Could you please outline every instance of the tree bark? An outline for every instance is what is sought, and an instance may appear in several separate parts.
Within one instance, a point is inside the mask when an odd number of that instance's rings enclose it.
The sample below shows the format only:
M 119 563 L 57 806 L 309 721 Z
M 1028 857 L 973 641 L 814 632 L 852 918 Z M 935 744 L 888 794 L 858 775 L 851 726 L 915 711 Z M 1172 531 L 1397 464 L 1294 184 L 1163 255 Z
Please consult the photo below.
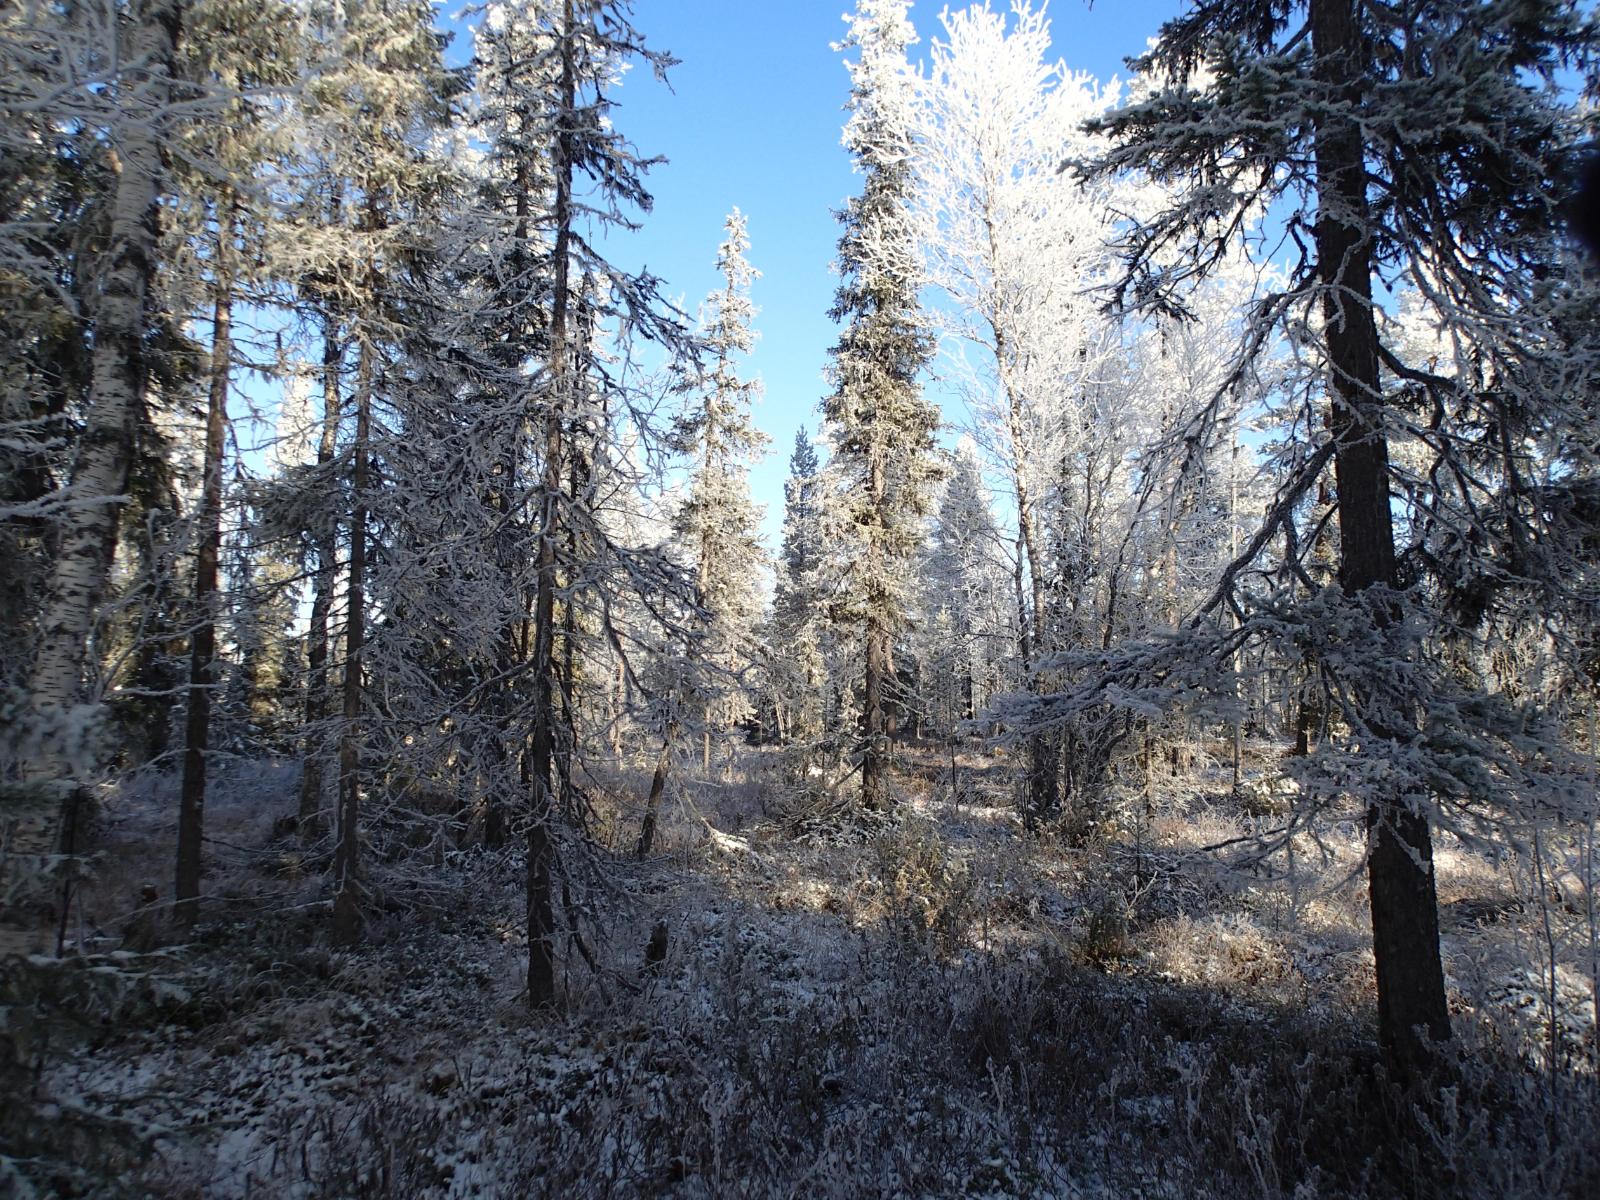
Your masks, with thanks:
M 1007 399 L 1007 432 L 1011 448 L 1012 482 L 1017 504 L 1018 525 L 1016 583 L 1019 609 L 1018 648 L 1030 693 L 1041 694 L 1045 683 L 1035 674 L 1036 660 L 1044 654 L 1045 630 L 1044 570 L 1033 499 L 1024 473 L 1023 458 L 1026 442 L 1024 401 L 1013 385 L 1010 367 L 1011 343 L 996 315 L 990 322 L 1000 382 Z M 1038 819 L 1058 811 L 1061 803 L 1055 739 L 1041 733 L 1028 738 L 1028 763 L 1024 818 L 1030 829 Z M 989 242 L 991 255 L 998 260 L 999 253 L 991 225 Z M 1027 575 L 1027 603 L 1023 598 L 1023 573 Z
M 614 764 L 620 766 L 623 760 L 622 727 L 624 708 L 625 665 L 619 653 L 614 668 L 610 698 L 610 721 L 608 729 L 609 747 Z
M 1242 649 L 1236 645 L 1230 656 L 1230 669 L 1232 697 L 1237 707 L 1231 722 L 1231 790 L 1236 797 L 1241 789 L 1245 703 L 1243 680 Z M 1240 449 L 1236 417 L 1230 417 L 1229 426 L 1230 447 L 1228 513 L 1228 553 L 1230 562 L 1236 560 L 1239 552 L 1238 535 L 1238 481 Z M 1230 624 L 1236 631 L 1240 624 L 1239 614 L 1230 608 Z
M 1028 688 L 1034 695 L 1043 692 L 1043 681 L 1036 674 L 1037 659 L 1042 656 L 1044 641 L 1044 605 L 1043 572 L 1033 507 L 1029 500 L 1019 461 L 1014 482 L 1018 498 L 1019 562 L 1027 565 L 1031 603 L 1027 624 L 1018 631 L 1024 669 L 1028 672 Z M 1060 810 L 1061 796 L 1056 739 L 1044 734 L 1033 734 L 1028 740 L 1027 811 L 1025 815 L 1029 825 Z
M 362 931 L 359 873 L 359 824 L 361 801 L 361 715 L 363 692 L 363 653 L 365 645 L 365 571 L 370 463 L 372 347 L 364 338 L 359 351 L 355 401 L 356 424 L 352 449 L 352 504 L 342 696 L 343 704 L 339 751 L 339 782 L 334 855 L 335 888 L 333 917 L 335 939 L 348 943 L 360 940 Z
M 1352 598 L 1374 587 L 1393 588 L 1397 581 L 1371 278 L 1372 268 L 1364 150 L 1355 114 L 1360 105 L 1359 82 L 1369 70 L 1369 52 L 1358 24 L 1356 0 L 1311 0 L 1310 15 L 1316 79 L 1343 102 L 1318 121 L 1315 144 L 1319 213 L 1315 235 L 1324 291 L 1325 334 L 1333 394 L 1331 412 L 1341 549 L 1340 583 Z M 1378 794 L 1367 797 L 1368 862 L 1380 1035 L 1391 1070 L 1404 1081 L 1422 1077 L 1435 1057 L 1430 1043 L 1449 1038 L 1450 1030 L 1439 947 L 1438 917 L 1429 825 L 1420 796 Z M 1403 743 L 1416 731 L 1368 722 L 1368 738 Z M 1374 608 L 1379 621 L 1391 619 L 1381 603 Z
M 867 811 L 880 811 L 888 808 L 887 774 L 888 756 L 883 690 L 889 667 L 889 630 L 877 611 L 869 614 L 866 638 L 866 660 L 864 686 L 865 743 L 862 764 L 862 805 Z
M 635 856 L 643 860 L 651 853 L 661 802 L 670 770 L 673 746 L 677 732 L 677 722 L 669 722 L 653 775 Z
M 318 826 L 322 811 L 325 771 L 320 729 L 327 716 L 329 704 L 329 623 L 336 577 L 337 522 L 330 519 L 314 545 L 317 561 L 307 635 L 307 678 L 304 709 L 306 733 L 305 752 L 297 819 L 303 833 L 311 833 Z M 319 471 L 326 472 L 334 459 L 342 410 L 340 376 L 343 360 L 338 319 L 330 313 L 323 315 L 323 411 L 317 456 Z
M 89 643 L 113 556 L 147 385 L 144 339 L 159 236 L 159 199 L 166 175 L 159 121 L 171 102 L 171 72 L 181 27 L 181 5 L 169 0 L 155 0 L 135 12 L 128 41 L 123 87 L 130 95 L 129 118 L 118 127 L 116 170 L 105 259 L 107 267 L 96 303 L 88 405 L 68 488 L 76 503 L 64 508 L 30 680 L 31 700 L 40 713 L 63 715 L 82 700 Z M 53 846 L 72 855 L 82 790 L 74 785 L 77 747 L 69 747 L 52 761 L 31 764 L 30 775 L 44 783 L 65 785 L 59 817 L 18 829 L 12 840 L 13 855 L 46 858 Z
M 551 827 L 554 816 L 554 761 L 557 748 L 557 666 L 555 658 L 555 608 L 564 457 L 563 420 L 572 389 L 568 321 L 572 226 L 573 122 L 577 120 L 573 1 L 563 0 L 561 33 L 558 126 L 553 155 L 554 203 L 553 285 L 548 369 L 550 386 L 543 423 L 542 505 L 534 613 L 534 652 L 535 706 L 531 753 L 532 811 L 529 825 L 526 876 L 528 943 L 528 1002 L 532 1009 L 549 1008 L 555 1004 L 554 951 L 555 933 L 551 882 L 554 848 Z
M 198 518 L 199 539 L 195 570 L 195 625 L 191 634 L 189 682 L 177 841 L 174 918 L 180 926 L 190 927 L 198 917 L 212 693 L 216 686 L 216 615 L 220 552 L 226 413 L 231 377 L 231 318 L 233 281 L 229 273 L 233 218 L 231 210 L 225 218 L 219 215 L 211 367 L 203 464 L 203 483 Z

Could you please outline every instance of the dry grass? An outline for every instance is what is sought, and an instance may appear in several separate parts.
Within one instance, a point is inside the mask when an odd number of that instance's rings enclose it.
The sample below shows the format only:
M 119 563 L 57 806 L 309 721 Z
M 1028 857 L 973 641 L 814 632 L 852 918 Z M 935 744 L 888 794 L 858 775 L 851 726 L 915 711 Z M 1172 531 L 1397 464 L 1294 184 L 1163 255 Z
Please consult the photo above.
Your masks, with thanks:
M 1573 912 L 1557 932 L 1558 1055 L 1551 1089 L 1543 927 L 1526 863 L 1443 842 L 1438 856 L 1446 951 L 1462 1046 L 1447 1102 L 1419 1105 L 1382 1082 L 1371 1027 L 1371 967 L 1358 828 L 1346 823 L 1264 860 L 1198 852 L 1265 827 L 1201 777 L 1163 794 L 1120 796 L 1108 839 L 1086 848 L 1022 834 L 1005 766 L 965 755 L 954 792 L 936 747 L 910 753 L 899 818 L 874 834 L 793 841 L 778 822 L 774 755 L 744 751 L 730 779 L 699 780 L 687 769 L 665 804 L 658 852 L 643 863 L 631 855 L 651 763 L 607 766 L 591 788 L 601 846 L 589 869 L 573 869 L 592 966 L 564 941 L 563 1012 L 530 1021 L 521 1003 L 521 888 L 515 858 L 461 851 L 423 872 L 390 867 L 370 946 L 350 953 L 326 945 L 314 870 L 297 879 L 283 869 L 270 821 L 289 793 L 278 776 L 243 777 L 211 827 L 243 850 L 213 859 L 218 904 L 174 975 L 183 997 L 126 1006 L 93 1055 L 64 1045 L 51 1056 L 41 1086 L 89 1111 L 166 1127 L 141 1165 L 102 1129 L 75 1147 L 79 1187 L 179 1196 L 814 1195 L 1265 1197 L 1588 1197 L 1600 1190 L 1600 1114 L 1588 1078 L 1582 1003 L 1588 996 Z M 153 785 L 107 826 L 108 868 L 84 903 L 97 925 L 141 879 L 169 828 L 166 793 Z M 666 954 L 648 963 L 645 948 L 659 922 L 669 931 Z

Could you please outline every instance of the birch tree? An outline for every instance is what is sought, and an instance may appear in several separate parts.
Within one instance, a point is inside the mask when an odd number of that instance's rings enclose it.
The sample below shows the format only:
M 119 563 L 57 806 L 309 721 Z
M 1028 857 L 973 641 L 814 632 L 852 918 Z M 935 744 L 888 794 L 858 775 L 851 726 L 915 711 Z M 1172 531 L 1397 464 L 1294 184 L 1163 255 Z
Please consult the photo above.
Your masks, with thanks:
M 1075 185 L 1058 174 L 1059 162 L 1093 144 L 1079 127 L 1111 99 L 1089 79 L 1050 59 L 1050 27 L 1043 13 L 1025 3 L 1014 6 L 1010 20 L 985 4 L 941 15 L 944 38 L 935 41 L 918 92 L 917 204 L 927 276 L 949 299 L 937 309 L 951 377 L 966 395 L 980 441 L 1004 473 L 1015 510 L 1015 590 L 1017 653 L 1031 688 L 1042 693 L 1052 686 L 1038 666 L 1052 650 L 1098 633 L 1081 621 L 1083 594 L 1098 576 L 1092 560 L 1114 545 L 1113 522 L 1095 518 L 1086 508 L 1109 499 L 1099 475 L 1119 461 L 1126 421 L 1107 392 L 1121 355 L 1122 338 L 1102 317 L 1092 290 L 1110 268 L 1108 241 L 1113 214 L 1127 203 L 1114 184 Z M 1062 799 L 1056 737 L 1040 733 L 1029 739 L 1025 810 L 1033 819 L 1058 811 Z
M 70 853 L 75 847 L 82 773 L 93 709 L 85 707 L 85 675 L 97 610 L 105 589 L 147 389 L 146 337 L 151 317 L 148 300 L 158 259 L 159 204 L 168 180 L 163 150 L 179 115 L 172 70 L 182 21 L 182 5 L 167 0 L 131 5 L 125 21 L 81 26 L 65 44 L 31 46 L 41 56 L 9 99 L 26 109 L 32 84 L 75 111 L 57 111 L 59 120 L 88 119 L 108 148 L 113 165 L 103 272 L 92 304 L 93 330 L 87 393 L 64 496 L 71 501 L 56 506 L 57 538 L 30 676 L 31 702 L 39 728 L 54 730 L 32 762 L 38 779 L 56 788 L 62 805 L 57 821 L 46 821 L 43 834 L 14 843 L 24 855 L 46 853 L 58 841 Z
M 0 214 L 0 322 L 0 417 L 5 435 L 0 455 L 0 551 L 10 566 L 0 587 L 4 635 L 0 639 L 0 661 L 6 686 L 25 693 L 55 540 L 48 507 L 70 466 L 68 431 L 89 389 L 91 346 L 86 334 L 96 272 L 92 268 L 113 177 L 99 138 L 99 121 L 63 119 L 61 100 L 84 100 L 62 80 L 76 55 L 93 53 L 94 44 L 63 10 L 17 5 L 0 17 L 0 73 L 8 82 L 0 96 L 5 119 L 0 122 Z

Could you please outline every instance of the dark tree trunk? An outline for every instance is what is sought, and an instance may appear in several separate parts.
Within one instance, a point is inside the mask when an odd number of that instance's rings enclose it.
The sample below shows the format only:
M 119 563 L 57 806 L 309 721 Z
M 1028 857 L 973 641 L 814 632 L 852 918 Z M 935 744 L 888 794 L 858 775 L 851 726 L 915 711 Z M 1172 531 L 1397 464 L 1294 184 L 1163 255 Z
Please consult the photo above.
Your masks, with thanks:
M 889 758 L 884 707 L 883 684 L 889 670 L 889 631 L 875 612 L 868 620 L 864 690 L 865 739 L 862 762 L 862 806 L 869 811 L 879 811 L 888 807 L 887 772 Z
M 370 485 L 370 436 L 372 349 L 365 340 L 360 347 L 356 386 L 356 424 L 353 448 L 352 481 L 353 501 L 350 528 L 350 557 L 348 571 L 344 674 L 342 684 L 343 709 L 339 750 L 339 780 L 334 859 L 334 935 L 339 941 L 354 942 L 361 939 L 362 927 L 359 875 L 359 823 L 361 800 L 361 715 L 363 688 L 363 654 L 365 643 L 365 587 L 368 489 Z
M 207 785 L 207 759 L 212 695 L 216 685 L 216 613 L 221 535 L 222 484 L 227 399 L 231 375 L 231 326 L 232 282 L 226 273 L 232 215 L 219 221 L 216 291 L 214 306 L 211 375 L 208 399 L 195 578 L 195 625 L 191 635 L 188 698 L 177 841 L 174 918 L 181 926 L 192 926 L 199 912 L 204 813 Z
M 329 624 L 336 575 L 337 525 L 331 518 L 316 540 L 315 553 L 317 561 L 307 635 L 307 671 L 304 712 L 306 733 L 303 770 L 298 807 L 298 823 L 303 834 L 313 833 L 321 822 L 325 769 L 321 729 L 329 710 Z M 342 406 L 340 378 L 343 356 L 338 319 L 328 313 L 323 319 L 323 411 L 317 456 L 318 469 L 326 471 L 334 458 Z
M 1371 243 L 1362 232 L 1368 223 L 1364 151 L 1355 115 L 1360 106 L 1359 81 L 1367 74 L 1368 52 L 1358 24 L 1355 0 L 1311 0 L 1310 15 L 1317 80 L 1342 95 L 1346 107 L 1323 116 L 1315 133 L 1319 212 L 1315 241 L 1323 279 L 1327 350 L 1333 392 L 1331 413 L 1341 548 L 1340 583 L 1352 598 L 1373 587 L 1394 587 L 1397 580 L 1371 285 Z M 1433 1057 L 1430 1042 L 1447 1039 L 1450 1033 L 1439 947 L 1438 918 L 1429 827 L 1420 796 L 1374 795 L 1368 797 L 1369 875 L 1380 1034 L 1391 1068 L 1401 1080 L 1424 1076 Z M 1415 731 L 1369 724 L 1366 736 L 1375 741 L 1405 742 Z
M 619 653 L 614 669 L 610 698 L 610 720 L 608 728 L 609 747 L 612 758 L 616 764 L 620 765 L 623 759 L 622 726 L 624 712 L 625 676 L 625 665 Z
M 1319 689 L 1320 683 L 1313 669 L 1301 684 L 1297 692 L 1294 757 L 1304 757 L 1309 755 L 1314 745 L 1321 740 L 1324 721 Z
M 502 737 L 504 730 L 500 729 L 483 739 L 483 754 L 491 765 L 481 794 L 483 821 L 483 844 L 490 849 L 501 849 L 505 844 L 506 837 L 504 807 L 500 799 L 500 792 L 514 772 L 508 771 L 508 761 Z M 496 715 L 502 724 L 508 719 L 503 707 Z
M 638 859 L 646 858 L 652 850 L 661 802 L 670 770 L 673 745 L 677 731 L 676 723 L 669 723 L 653 775 L 636 852 Z
M 555 1003 L 554 946 L 555 934 L 551 882 L 553 859 L 554 771 L 557 748 L 557 665 L 555 655 L 555 608 L 564 456 L 563 419 L 572 388 L 568 321 L 572 227 L 573 121 L 577 121 L 573 0 L 564 0 L 562 12 L 558 120 L 552 167 L 555 185 L 554 208 L 553 282 L 549 358 L 551 388 L 543 424 L 542 505 L 534 615 L 534 651 L 535 709 L 531 751 L 532 814 L 529 824 L 526 881 L 528 936 L 528 998 L 531 1009 L 548 1008 Z
M 560 812 L 569 817 L 576 817 L 577 809 L 573 780 L 573 758 L 575 751 L 575 707 L 577 680 L 575 655 L 578 633 L 575 598 L 569 594 L 562 606 L 561 631 L 561 663 L 559 669 L 560 703 L 560 727 L 563 733 L 557 744 L 557 777 L 559 781 Z M 588 473 L 585 452 L 579 446 L 578 429 L 569 430 L 566 454 L 569 463 L 568 494 L 574 502 L 585 493 Z M 569 564 L 575 564 L 579 557 L 579 535 L 576 523 L 568 521 L 565 528 L 565 540 Z M 569 343 L 569 372 L 575 375 L 587 369 L 587 360 L 573 338 Z
M 1041 694 L 1045 683 L 1036 673 L 1036 660 L 1044 653 L 1044 623 L 1045 601 L 1042 564 L 1037 532 L 1032 528 L 1033 511 L 1019 474 L 1015 482 L 1019 492 L 1019 572 L 1026 561 L 1031 591 L 1031 604 L 1027 620 L 1020 632 L 1023 667 L 1028 672 L 1030 692 Z M 1058 812 L 1061 806 L 1061 792 L 1056 739 L 1046 734 L 1035 734 L 1028 739 L 1028 769 L 1025 819 L 1031 827 L 1037 820 Z

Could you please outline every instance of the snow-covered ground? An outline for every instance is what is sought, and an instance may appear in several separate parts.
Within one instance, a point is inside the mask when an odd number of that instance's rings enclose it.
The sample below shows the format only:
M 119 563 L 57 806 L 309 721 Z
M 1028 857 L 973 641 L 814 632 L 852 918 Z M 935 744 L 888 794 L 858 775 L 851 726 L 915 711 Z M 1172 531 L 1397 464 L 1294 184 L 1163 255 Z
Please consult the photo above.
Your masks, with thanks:
M 1387 1091 L 1377 1077 L 1359 823 L 1337 821 L 1269 860 L 1247 863 L 1242 846 L 1200 855 L 1275 819 L 1248 816 L 1202 768 L 1125 799 L 1112 838 L 1085 848 L 1024 832 L 1014 813 L 1006 763 L 964 754 L 952 789 L 947 757 L 934 746 L 908 752 L 899 816 L 874 837 L 795 837 L 770 756 L 751 751 L 734 782 L 696 782 L 666 822 L 657 857 L 640 864 L 625 852 L 643 778 L 616 773 L 599 811 L 619 850 L 569 854 L 580 944 L 564 942 L 563 1010 L 530 1017 L 523 1002 L 522 884 L 515 853 L 447 852 L 422 870 L 399 862 L 373 868 L 371 940 L 355 951 L 330 946 L 316 861 L 273 829 L 294 784 L 289 767 L 241 769 L 214 809 L 210 914 L 190 944 L 135 955 L 117 948 L 142 930 L 129 899 L 164 874 L 166 784 L 128 788 L 109 805 L 103 866 L 86 897 L 74 1027 L 37 1008 L 33 1110 L 43 1141 L 10 1165 L 47 1194 L 190 1196 L 1085 1196 L 1592 1195 L 1600 1162 L 1592 1073 L 1593 1009 L 1575 879 L 1546 877 L 1546 904 L 1525 886 L 1529 865 L 1448 844 L 1439 849 L 1441 908 L 1462 1067 L 1447 1104 L 1416 1112 Z M 1557 1035 L 1549 1038 L 1550 945 L 1556 946 Z M 668 933 L 666 957 L 649 964 L 645 948 L 659 922 Z M 25 969 L 8 974 L 14 1003 Z

